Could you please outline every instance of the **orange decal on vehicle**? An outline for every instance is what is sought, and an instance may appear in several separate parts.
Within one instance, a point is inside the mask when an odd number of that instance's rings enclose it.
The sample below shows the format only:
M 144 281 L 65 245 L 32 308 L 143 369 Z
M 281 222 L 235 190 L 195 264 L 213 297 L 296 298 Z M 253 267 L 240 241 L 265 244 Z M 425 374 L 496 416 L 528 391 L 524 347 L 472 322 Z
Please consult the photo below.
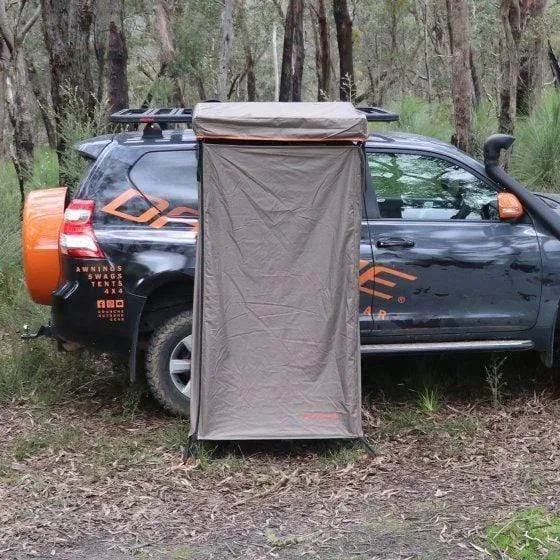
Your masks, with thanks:
M 145 196 L 154 206 L 145 211 L 141 215 L 137 216 L 118 210 L 118 208 L 133 199 L 141 196 L 135 189 L 131 188 L 124 192 L 102 208 L 102 211 L 115 216 L 137 223 L 144 223 L 148 222 L 168 208 L 169 204 L 166 200 L 150 196 Z
M 198 211 L 188 207 L 180 206 L 169 211 L 166 216 L 161 216 L 152 223 L 150 227 L 156 228 L 160 228 L 166 225 L 170 222 L 169 218 L 191 216 L 198 216 Z M 188 220 L 188 225 L 191 225 L 195 231 L 198 231 L 198 218 L 193 218 L 190 220 Z
M 175 207 L 167 211 L 170 205 L 167 200 L 148 195 L 144 197 L 154 205 L 140 215 L 136 215 L 125 212 L 121 209 L 126 203 L 136 198 L 144 198 L 139 192 L 131 188 L 122 193 L 102 208 L 102 211 L 120 218 L 137 223 L 146 223 L 151 222 L 149 226 L 156 229 L 162 228 L 168 224 L 173 222 L 173 218 L 181 218 L 181 223 L 189 227 L 196 232 L 198 231 L 198 210 L 184 206 Z
M 373 289 L 377 285 L 382 285 L 393 289 L 397 284 L 395 281 L 385 278 L 379 276 L 383 274 L 387 276 L 410 281 L 416 281 L 417 277 L 407 273 L 381 265 L 375 267 L 372 262 L 367 260 L 360 260 L 360 270 L 359 283 L 361 292 L 385 300 L 391 300 L 394 296 L 390 294 Z M 369 283 L 373 287 L 368 287 Z

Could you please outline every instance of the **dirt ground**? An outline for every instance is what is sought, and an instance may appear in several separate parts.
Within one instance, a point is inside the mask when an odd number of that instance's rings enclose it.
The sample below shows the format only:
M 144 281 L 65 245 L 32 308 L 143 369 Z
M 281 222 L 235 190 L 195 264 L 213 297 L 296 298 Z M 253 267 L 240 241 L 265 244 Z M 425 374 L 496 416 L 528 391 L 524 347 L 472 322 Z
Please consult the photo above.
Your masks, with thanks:
M 234 558 L 380 559 L 505 558 L 488 543 L 487 526 L 501 521 L 520 509 L 540 504 L 555 512 L 560 506 L 559 401 L 548 392 L 524 391 L 497 408 L 484 401 L 440 397 L 436 411 L 429 412 L 415 401 L 387 402 L 383 395 L 368 397 L 364 412 L 366 434 L 375 451 L 375 457 L 364 453 L 361 444 L 312 442 L 205 446 L 197 463 L 182 461 L 180 447 L 186 440 L 188 426 L 143 403 L 132 412 L 122 409 L 117 400 L 98 393 L 51 405 L 27 400 L 0 407 L 0 558 L 122 559 L 131 558 L 213 559 Z

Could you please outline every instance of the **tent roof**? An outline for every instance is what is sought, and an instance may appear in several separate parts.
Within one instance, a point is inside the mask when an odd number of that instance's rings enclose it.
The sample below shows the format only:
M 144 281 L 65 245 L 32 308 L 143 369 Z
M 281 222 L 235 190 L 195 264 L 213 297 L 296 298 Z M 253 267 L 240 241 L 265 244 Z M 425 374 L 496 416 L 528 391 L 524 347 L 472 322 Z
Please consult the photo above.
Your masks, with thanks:
M 240 140 L 292 141 L 324 142 L 329 141 L 364 141 L 368 138 L 366 115 L 355 109 L 351 103 L 341 102 L 241 102 L 239 103 L 201 103 L 196 106 L 193 115 L 193 127 L 198 139 L 205 140 L 213 139 Z

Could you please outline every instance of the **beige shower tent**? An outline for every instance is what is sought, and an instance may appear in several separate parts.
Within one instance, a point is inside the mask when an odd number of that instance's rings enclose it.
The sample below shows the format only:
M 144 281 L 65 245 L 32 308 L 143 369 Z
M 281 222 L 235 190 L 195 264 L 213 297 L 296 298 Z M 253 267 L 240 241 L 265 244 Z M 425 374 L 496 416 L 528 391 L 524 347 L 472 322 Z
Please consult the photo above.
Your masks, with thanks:
M 200 144 L 200 223 L 195 294 L 191 414 L 191 435 L 201 440 L 328 438 L 358 437 L 362 435 L 359 326 L 358 321 L 358 273 L 364 157 L 363 144 L 367 136 L 366 116 L 348 103 L 207 103 L 196 106 L 192 124 Z

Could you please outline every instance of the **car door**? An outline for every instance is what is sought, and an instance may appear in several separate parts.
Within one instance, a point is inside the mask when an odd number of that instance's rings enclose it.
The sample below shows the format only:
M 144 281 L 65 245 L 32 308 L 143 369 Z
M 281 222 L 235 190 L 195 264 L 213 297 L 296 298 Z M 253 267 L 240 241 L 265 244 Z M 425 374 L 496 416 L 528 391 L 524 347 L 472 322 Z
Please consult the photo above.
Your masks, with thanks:
M 539 308 L 541 291 L 541 263 L 537 236 L 529 215 L 517 221 L 500 220 L 497 207 L 498 188 L 481 173 L 454 159 L 429 153 L 369 151 L 368 160 L 380 213 L 373 226 L 373 242 L 374 260 L 367 274 L 368 286 L 373 289 L 374 336 L 409 336 L 413 334 L 478 336 L 490 331 L 520 331 L 535 325 Z

